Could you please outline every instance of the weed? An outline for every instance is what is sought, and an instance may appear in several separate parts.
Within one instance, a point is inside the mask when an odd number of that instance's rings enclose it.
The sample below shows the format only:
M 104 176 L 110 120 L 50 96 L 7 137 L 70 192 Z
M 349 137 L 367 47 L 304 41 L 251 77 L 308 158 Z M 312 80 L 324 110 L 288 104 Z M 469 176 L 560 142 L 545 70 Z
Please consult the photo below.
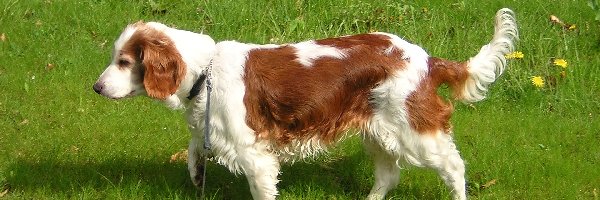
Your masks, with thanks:
M 84 1 L 45 0 L 27 1 L 9 0 L 0 2 L 0 145 L 0 198 L 13 199 L 196 199 L 196 190 L 189 179 L 184 161 L 170 162 L 171 158 L 187 146 L 189 135 L 182 111 L 171 111 L 155 101 L 143 97 L 121 101 L 110 101 L 94 93 L 90 88 L 109 60 L 113 41 L 127 24 L 139 21 L 160 21 L 179 28 L 208 34 L 217 40 L 236 40 L 252 43 L 284 43 L 374 31 L 394 33 L 423 47 L 432 55 L 465 62 L 492 38 L 494 13 L 503 6 L 515 10 L 520 29 L 519 54 L 510 55 L 510 66 L 490 90 L 487 100 L 471 105 L 456 104 L 453 119 L 456 143 L 466 163 L 471 199 L 598 199 L 600 151 L 600 119 L 600 50 L 600 28 L 597 0 L 590 0 L 591 13 L 585 2 L 557 1 L 452 1 L 402 1 L 392 0 L 372 1 L 350 0 L 321 1 L 313 0 L 283 1 L 180 1 L 168 0 L 126 1 L 106 0 Z M 334 148 L 331 153 L 312 162 L 283 166 L 280 185 L 282 199 L 355 199 L 365 197 L 373 183 L 371 159 L 362 151 L 360 138 L 351 138 Z M 395 199 L 449 199 L 449 192 L 434 171 L 414 168 L 403 169 L 400 184 L 388 197 Z M 213 199 L 247 199 L 250 195 L 245 178 L 232 175 L 222 167 L 212 163 L 208 166 L 207 193 Z M 534 75 L 545 82 L 536 86 L 530 81 Z

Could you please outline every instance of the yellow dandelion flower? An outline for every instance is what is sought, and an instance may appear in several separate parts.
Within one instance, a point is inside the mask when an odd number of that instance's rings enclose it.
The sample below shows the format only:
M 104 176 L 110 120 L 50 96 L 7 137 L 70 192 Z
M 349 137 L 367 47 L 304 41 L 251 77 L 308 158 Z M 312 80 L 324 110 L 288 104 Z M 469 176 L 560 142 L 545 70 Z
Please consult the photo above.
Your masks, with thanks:
M 516 51 L 505 55 L 505 58 L 510 59 L 520 59 L 524 58 L 524 54 L 523 53 L 519 51 Z
M 531 79 L 532 84 L 537 87 L 539 88 L 543 87 L 545 83 L 544 84 L 544 79 L 542 77 L 538 76 L 532 76 Z
M 524 58 L 524 54 L 522 52 L 518 51 L 516 51 L 515 53 L 514 51 L 514 56 L 516 59 L 520 59 Z
M 513 59 L 514 58 L 513 53 L 509 53 L 505 55 L 505 58 L 508 59 Z
M 567 68 L 568 63 L 567 62 L 566 60 L 562 59 L 554 59 L 553 64 L 557 66 L 559 66 L 563 68 Z

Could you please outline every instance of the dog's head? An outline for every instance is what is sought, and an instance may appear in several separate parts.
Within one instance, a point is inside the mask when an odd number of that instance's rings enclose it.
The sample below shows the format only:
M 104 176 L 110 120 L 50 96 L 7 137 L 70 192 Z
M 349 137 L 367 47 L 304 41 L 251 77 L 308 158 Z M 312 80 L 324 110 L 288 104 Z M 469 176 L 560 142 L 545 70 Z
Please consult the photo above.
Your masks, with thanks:
M 153 22 L 147 23 L 139 22 L 127 26 L 115 42 L 111 63 L 101 75 L 93 87 L 95 92 L 111 99 L 119 99 L 144 94 L 160 100 L 165 100 L 176 92 L 186 75 L 186 64 L 183 60 L 179 50 L 175 45 L 173 41 L 165 31 L 169 28 L 162 24 Z

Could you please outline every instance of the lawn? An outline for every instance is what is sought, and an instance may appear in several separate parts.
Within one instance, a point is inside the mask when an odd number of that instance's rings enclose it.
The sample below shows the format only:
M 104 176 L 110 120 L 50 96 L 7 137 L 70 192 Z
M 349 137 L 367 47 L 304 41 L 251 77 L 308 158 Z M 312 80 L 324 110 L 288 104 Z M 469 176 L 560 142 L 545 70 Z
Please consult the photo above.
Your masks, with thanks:
M 91 86 L 109 62 L 113 42 L 126 25 L 140 20 L 161 22 L 183 29 L 210 34 L 216 41 L 233 40 L 254 43 L 284 43 L 375 31 L 394 33 L 425 48 L 431 55 L 458 60 L 467 60 L 492 38 L 494 13 L 500 8 L 507 7 L 515 10 L 521 35 L 517 50 L 524 56 L 512 59 L 506 72 L 492 87 L 487 100 L 470 105 L 455 102 L 456 111 L 452 118 L 456 142 L 466 164 L 470 199 L 600 199 L 600 50 L 600 19 L 595 19 L 600 11 L 586 1 L 539 1 L 493 0 L 489 1 L 393 0 L 370 1 L 348 0 L 320 1 L 316 0 L 278 1 L 249 0 L 235 1 L 196 1 L 156 0 L 132 1 L 104 0 L 77 1 L 59 0 L 2 0 L 0 4 L 0 199 L 194 199 L 199 195 L 189 179 L 185 161 L 171 161 L 171 156 L 187 147 L 189 134 L 181 111 L 168 109 L 159 102 L 145 97 L 116 101 L 108 100 L 94 93 Z M 325 155 L 306 162 L 283 166 L 279 185 L 282 199 L 360 199 L 366 197 L 373 183 L 371 159 L 362 151 L 360 138 L 349 138 Z M 402 172 L 400 185 L 387 196 L 391 199 L 450 199 L 450 193 L 432 170 L 406 167 Z M 245 178 L 234 176 L 221 166 L 209 164 L 207 175 L 207 196 L 211 199 L 250 199 L 250 193 Z M 543 85 L 532 85 L 532 77 L 542 78 Z M 562 21 L 551 22 L 551 14 Z

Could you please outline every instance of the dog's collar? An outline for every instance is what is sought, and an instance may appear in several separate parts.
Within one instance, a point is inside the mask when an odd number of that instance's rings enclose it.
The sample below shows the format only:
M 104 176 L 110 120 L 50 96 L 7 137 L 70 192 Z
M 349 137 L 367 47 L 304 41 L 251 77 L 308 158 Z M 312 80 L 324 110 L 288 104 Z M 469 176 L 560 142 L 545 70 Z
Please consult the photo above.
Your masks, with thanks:
M 202 86 L 203 84 L 206 80 L 208 76 L 211 72 L 210 71 L 212 67 L 212 60 L 210 60 L 209 65 L 205 70 L 203 70 L 202 74 L 201 74 L 193 85 L 189 93 L 189 96 L 186 98 L 190 100 L 199 95 L 200 91 L 202 90 Z
M 206 79 L 206 74 L 202 73 L 200 76 L 193 85 L 189 93 L 189 96 L 186 98 L 190 100 L 197 96 L 200 92 L 202 88 L 201 88 Z

